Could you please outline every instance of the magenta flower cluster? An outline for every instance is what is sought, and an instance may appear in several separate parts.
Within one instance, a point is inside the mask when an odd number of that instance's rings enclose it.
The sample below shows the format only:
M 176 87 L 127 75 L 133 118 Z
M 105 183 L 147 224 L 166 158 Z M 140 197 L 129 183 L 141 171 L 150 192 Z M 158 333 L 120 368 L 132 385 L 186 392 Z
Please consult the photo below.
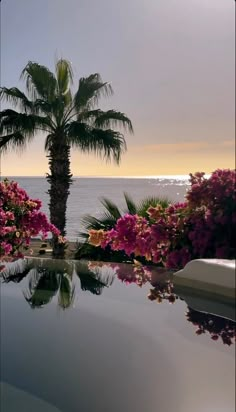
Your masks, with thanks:
M 49 232 L 59 236 L 60 232 L 54 225 L 50 224 L 45 214 L 40 211 L 41 205 L 41 201 L 37 199 L 36 200 L 30 199 L 25 190 L 19 187 L 17 183 L 6 179 L 2 182 L 0 182 L 0 255 L 1 259 L 8 257 L 23 257 L 22 253 L 23 249 L 29 246 L 31 237 L 40 235 L 44 238 L 46 238 Z
M 97 230 L 91 230 L 89 240 L 91 244 L 104 248 L 108 246 L 113 250 L 123 250 L 128 256 L 143 257 L 148 261 L 173 269 L 183 267 L 189 260 L 199 258 L 233 258 L 235 254 L 236 213 L 235 206 L 235 170 L 217 170 L 207 179 L 204 173 L 198 173 L 189 176 L 191 185 L 187 193 L 185 203 L 177 203 L 164 208 L 160 205 L 148 209 L 149 218 L 126 214 L 117 220 L 116 225 L 109 231 Z

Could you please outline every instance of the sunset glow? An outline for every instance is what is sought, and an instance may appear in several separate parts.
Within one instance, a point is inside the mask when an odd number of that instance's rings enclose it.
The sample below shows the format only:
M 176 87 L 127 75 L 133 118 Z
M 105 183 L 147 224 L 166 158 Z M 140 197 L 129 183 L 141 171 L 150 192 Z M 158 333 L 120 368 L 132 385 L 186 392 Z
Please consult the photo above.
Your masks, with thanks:
M 24 85 L 19 79 L 20 72 L 29 59 L 53 68 L 55 56 L 62 56 L 72 61 L 76 78 L 96 72 L 100 72 L 104 80 L 112 81 L 115 95 L 105 101 L 101 101 L 101 108 L 112 108 L 124 111 L 132 121 L 135 133 L 126 137 L 128 151 L 123 155 L 120 167 L 103 162 L 92 155 L 88 156 L 73 151 L 71 166 L 73 175 L 100 176 L 132 176 L 186 174 L 200 170 L 210 172 L 218 168 L 233 168 L 235 164 L 235 149 L 234 136 L 235 132 L 234 57 L 234 2 L 221 0 L 169 2 L 165 0 L 156 1 L 122 0 L 116 4 L 107 0 L 70 1 L 70 8 L 64 0 L 57 0 L 57 8 L 48 0 L 37 2 L 12 0 L 2 3 L 2 24 L 1 57 L 2 65 L 1 84 L 8 87 L 17 86 L 23 89 Z M 43 150 L 44 138 L 37 135 L 26 151 L 21 154 L 9 153 L 3 155 L 1 161 L 2 175 L 19 175 L 44 176 L 48 170 L 47 159 Z M 42 20 L 44 29 L 42 33 Z

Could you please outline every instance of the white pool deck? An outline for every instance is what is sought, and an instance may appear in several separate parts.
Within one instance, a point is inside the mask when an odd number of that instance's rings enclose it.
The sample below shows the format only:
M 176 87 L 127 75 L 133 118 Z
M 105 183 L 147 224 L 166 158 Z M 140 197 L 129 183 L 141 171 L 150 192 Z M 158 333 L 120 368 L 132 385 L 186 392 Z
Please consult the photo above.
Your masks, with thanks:
M 216 295 L 224 300 L 235 301 L 235 271 L 236 269 L 235 260 L 217 259 L 196 259 L 188 262 L 184 268 L 174 274 L 174 285 L 179 288 L 191 288 L 191 290 L 198 292 L 205 292 L 214 295 Z

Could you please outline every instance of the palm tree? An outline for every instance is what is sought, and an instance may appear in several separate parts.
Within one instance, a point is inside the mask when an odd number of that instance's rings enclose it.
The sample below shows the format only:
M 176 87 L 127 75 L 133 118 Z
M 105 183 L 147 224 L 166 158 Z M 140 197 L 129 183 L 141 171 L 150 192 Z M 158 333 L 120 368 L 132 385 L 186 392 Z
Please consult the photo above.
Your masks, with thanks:
M 23 149 L 39 131 L 46 135 L 45 148 L 49 162 L 49 173 L 47 179 L 50 185 L 49 193 L 50 199 L 49 204 L 50 220 L 65 236 L 66 216 L 66 207 L 72 175 L 70 169 L 70 151 L 75 148 L 87 153 L 93 152 L 109 160 L 113 159 L 119 165 L 121 155 L 126 149 L 124 134 L 112 128 L 122 126 L 125 131 L 133 132 L 131 120 L 123 113 L 113 110 L 103 111 L 97 108 L 99 98 L 110 96 L 113 92 L 111 85 L 103 81 L 98 73 L 93 74 L 84 78 L 80 78 L 78 86 L 74 94 L 72 93 L 73 75 L 71 64 L 67 60 L 61 59 L 56 62 L 55 74 L 45 67 L 37 63 L 30 61 L 22 71 L 21 77 L 26 83 L 26 94 L 16 87 L 10 88 L 0 87 L 0 99 L 12 104 L 18 110 L 6 109 L 0 112 L 0 150 L 17 149 Z M 59 243 L 58 238 L 53 236 L 53 257 L 64 257 L 65 246 Z

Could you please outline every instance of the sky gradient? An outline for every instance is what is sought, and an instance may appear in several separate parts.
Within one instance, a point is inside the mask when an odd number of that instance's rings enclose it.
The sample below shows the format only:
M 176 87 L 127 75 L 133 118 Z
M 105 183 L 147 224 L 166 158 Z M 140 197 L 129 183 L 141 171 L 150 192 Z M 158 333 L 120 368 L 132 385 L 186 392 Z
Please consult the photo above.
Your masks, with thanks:
M 126 136 L 128 151 L 123 157 L 119 167 L 102 161 L 91 155 L 82 155 L 78 152 L 72 154 L 72 173 L 77 176 L 82 175 L 133 176 L 186 174 L 200 170 L 208 173 L 217 168 L 235 168 L 235 56 L 234 52 L 235 12 L 235 0 L 83 0 L 1 0 L 1 86 L 25 88 L 19 80 L 20 73 L 30 59 L 53 68 L 56 57 L 62 57 L 71 61 L 77 78 L 99 71 L 105 81 L 111 81 L 115 95 L 101 103 L 101 108 L 112 108 L 125 112 L 132 120 L 135 134 Z M 2 175 L 9 176 L 44 175 L 48 171 L 47 160 L 43 149 L 44 137 L 40 134 L 23 154 L 9 153 L 3 156 L 1 163 Z

